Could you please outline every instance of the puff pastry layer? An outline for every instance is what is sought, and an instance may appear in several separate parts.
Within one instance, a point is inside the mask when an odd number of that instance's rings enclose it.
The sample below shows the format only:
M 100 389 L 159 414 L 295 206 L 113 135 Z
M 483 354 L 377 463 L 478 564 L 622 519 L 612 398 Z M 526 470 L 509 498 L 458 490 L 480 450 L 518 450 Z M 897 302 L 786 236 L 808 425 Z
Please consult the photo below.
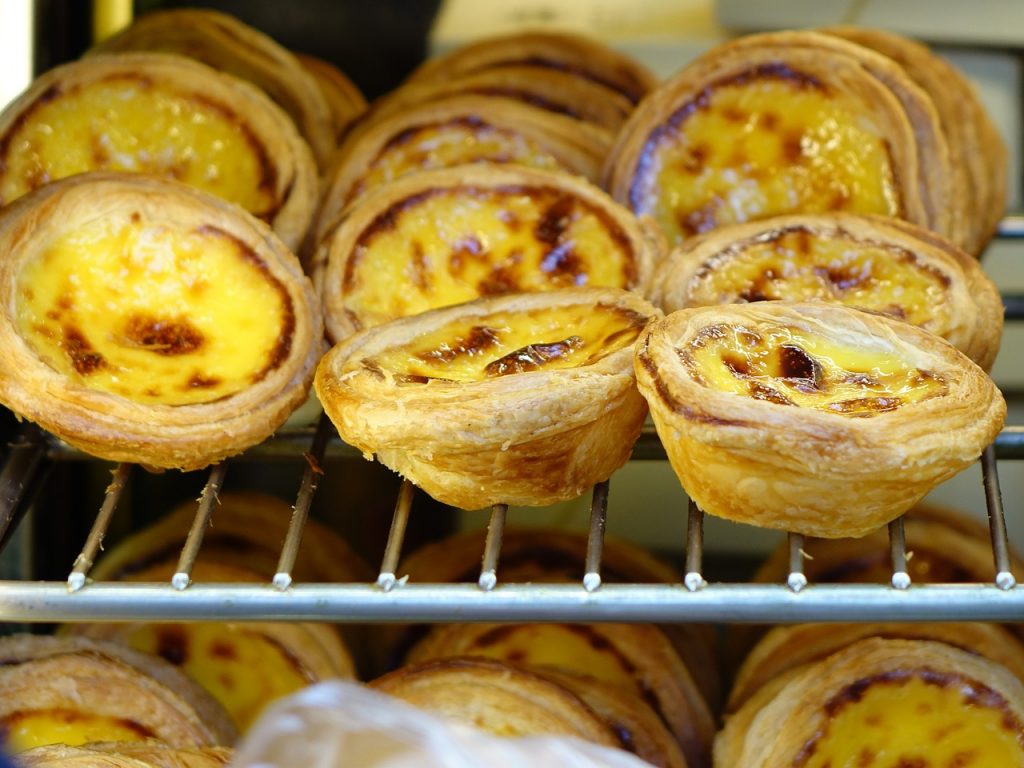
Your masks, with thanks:
M 983 371 L 944 340 L 899 320 L 825 303 L 763 302 L 682 310 L 652 324 L 637 343 L 636 375 L 671 463 L 688 494 L 709 514 L 758 525 L 827 538 L 864 535 L 904 512 L 939 483 L 973 463 L 1002 427 L 1007 407 L 999 391 Z
M 316 232 L 319 239 L 332 229 L 343 210 L 369 191 L 402 176 L 419 171 L 475 163 L 491 162 L 566 171 L 597 181 L 610 138 L 581 131 L 576 122 L 520 103 L 488 96 L 461 95 L 410 106 L 384 119 L 376 117 L 360 125 L 342 146 L 318 213 Z
M 449 658 L 404 667 L 370 682 L 372 688 L 402 699 L 415 706 L 486 730 L 499 736 L 514 737 L 533 735 L 551 735 L 570 736 L 606 746 L 619 747 L 619 742 L 605 722 L 575 695 L 568 690 L 533 673 L 491 660 L 464 658 Z
M 408 78 L 408 82 L 447 80 L 454 76 L 513 65 L 530 65 L 566 72 L 611 88 L 636 103 L 657 84 L 657 78 L 638 61 L 595 40 L 575 34 L 543 32 L 523 32 L 486 38 L 454 50 L 447 54 L 427 60 Z
M 724 225 L 793 212 L 816 213 L 838 211 L 896 216 L 949 235 L 949 209 L 952 204 L 952 166 L 938 115 L 929 98 L 894 62 L 867 49 L 825 34 L 799 32 L 748 36 L 717 47 L 697 59 L 645 99 L 620 132 L 606 168 L 606 189 L 638 213 L 652 214 L 672 242 Z
M 14 752 L 51 743 L 78 744 L 101 741 L 156 739 L 175 747 L 196 748 L 231 743 L 236 732 L 222 709 L 200 687 L 162 660 L 112 644 L 79 638 L 15 635 L 0 639 L 0 724 L 6 733 L 7 747 Z
M 60 744 L 36 747 L 18 754 L 18 764 L 26 768 L 216 768 L 227 765 L 233 751 L 223 747 L 210 747 L 199 749 L 178 749 L 153 741 L 137 742 L 113 742 L 91 743 L 86 746 L 71 746 Z
M 364 197 L 323 240 L 314 257 L 311 269 L 322 298 L 329 336 L 338 342 L 357 330 L 430 309 L 464 302 L 483 296 L 581 286 L 606 287 L 643 290 L 661 251 L 636 218 L 589 183 L 566 174 L 521 167 L 489 167 L 478 165 L 429 171 L 406 176 Z
M 332 118 L 334 142 L 333 149 L 341 140 L 355 121 L 364 114 L 368 106 L 367 101 L 358 88 L 345 74 L 332 64 L 316 57 L 297 53 L 295 55 L 301 65 L 315 80 L 327 103 Z
M 438 626 L 413 648 L 408 659 L 413 664 L 436 658 L 464 656 L 489 658 L 529 667 L 553 667 L 579 673 L 620 688 L 645 701 L 655 709 L 678 740 L 688 764 L 698 766 L 706 764 L 715 729 L 711 714 L 692 677 L 663 633 L 654 625 L 628 624 L 566 625 L 561 624 L 460 624 Z
M 0 212 L 0 292 L 5 310 L 0 319 L 0 346 L 8 362 L 0 376 L 0 400 L 12 410 L 90 454 L 117 461 L 133 461 L 157 467 L 195 469 L 241 451 L 269 436 L 305 398 L 321 348 L 322 324 L 312 288 L 295 259 L 268 228 L 239 209 L 184 185 L 133 175 L 84 174 L 45 186 Z
M 230 15 L 211 10 L 194 8 L 150 12 L 136 18 L 131 25 L 92 49 L 92 53 L 162 52 L 192 58 L 218 70 L 248 81 L 259 87 L 287 112 L 311 147 L 320 166 L 326 165 L 335 147 L 333 117 L 330 106 L 316 79 L 294 55 L 265 34 Z
M 986 371 L 990 369 L 998 353 L 1003 327 L 1003 305 L 997 288 L 981 269 L 976 260 L 950 242 L 899 220 L 841 214 L 823 215 L 791 215 L 724 227 L 687 241 L 660 264 L 652 281 L 652 298 L 666 313 L 689 307 L 769 300 L 826 300 L 880 312 L 911 323 L 947 339 Z
M 816 664 L 812 664 L 783 679 L 768 695 L 753 698 L 728 722 L 715 744 L 715 768 L 822 768 L 828 766 L 870 764 L 936 766 L 1016 766 L 1024 764 L 1024 686 L 1003 667 L 969 653 L 934 642 L 871 639 L 856 643 Z
M 268 223 L 293 251 L 301 242 L 313 216 L 318 190 L 317 171 L 311 153 L 286 114 L 256 87 L 191 60 L 167 54 L 139 53 L 91 57 L 47 71 L 0 113 L 0 206 L 51 181 L 89 171 L 129 171 L 182 181 L 237 204 Z
M 443 503 L 472 510 L 498 503 L 538 506 L 576 497 L 626 463 L 647 411 L 630 368 L 633 342 L 657 310 L 635 294 L 609 289 L 567 289 L 559 291 L 488 298 L 405 318 L 361 332 L 333 348 L 321 361 L 315 380 L 316 393 L 343 440 L 406 477 Z

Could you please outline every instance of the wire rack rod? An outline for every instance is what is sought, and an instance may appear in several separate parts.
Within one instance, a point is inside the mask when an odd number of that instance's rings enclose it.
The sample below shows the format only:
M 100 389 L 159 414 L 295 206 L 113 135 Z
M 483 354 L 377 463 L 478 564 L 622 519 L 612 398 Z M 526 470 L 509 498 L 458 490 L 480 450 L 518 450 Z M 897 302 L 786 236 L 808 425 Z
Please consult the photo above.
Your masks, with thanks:
M 273 580 L 273 585 L 279 589 L 286 589 L 293 583 L 292 574 L 297 558 L 310 507 L 318 485 L 318 479 L 324 473 L 320 466 L 330 432 L 327 416 L 321 415 L 309 452 L 306 456 L 306 465 L 284 543 Z
M 903 518 L 901 517 L 889 523 L 888 528 L 890 544 L 890 555 L 892 567 L 891 585 L 898 590 L 907 590 L 911 585 L 911 579 L 908 569 L 908 556 L 906 550 L 904 525 Z
M 803 561 L 805 556 L 804 536 L 796 533 L 788 533 L 788 560 L 789 564 L 787 580 L 787 586 L 794 592 L 799 592 L 807 586 L 808 581 L 804 572 L 804 565 Z
M 607 511 L 609 487 L 609 481 L 606 480 L 595 485 L 593 491 L 583 581 L 583 586 L 588 592 L 592 592 L 600 588 L 602 581 L 600 573 L 607 517 Z
M 132 464 L 120 463 L 113 472 L 113 478 L 105 493 L 104 501 L 91 529 L 81 553 L 77 556 L 67 580 L 69 589 L 74 592 L 79 590 L 85 585 L 87 576 L 101 548 L 112 517 L 117 507 L 130 475 Z
M 493 505 L 486 535 L 484 552 L 481 571 L 478 581 L 478 586 L 481 590 L 490 591 L 494 589 L 497 584 L 497 571 L 508 508 L 505 504 Z
M 191 574 L 206 531 L 209 526 L 215 504 L 227 470 L 227 463 L 222 463 L 214 466 L 200 497 L 198 509 L 182 550 L 176 570 L 172 577 L 171 583 L 176 590 L 183 591 L 191 585 Z
M 1016 583 L 1012 568 L 996 459 L 994 447 L 990 446 L 984 451 L 981 460 L 991 540 L 996 570 L 995 582 L 998 587 L 1005 590 L 1013 588 Z
M 396 571 L 399 564 L 414 493 L 414 486 L 410 481 L 404 480 L 400 488 L 380 570 L 376 583 L 378 588 L 382 589 L 386 592 L 390 592 L 397 583 Z
M 691 499 L 688 503 L 686 554 L 684 582 L 687 589 L 695 592 L 707 585 L 703 577 L 703 566 L 702 562 L 703 548 L 703 510 Z
M 28 489 L 34 479 L 47 450 L 45 436 L 37 427 L 29 426 L 21 432 L 16 442 L 10 445 L 7 457 L 0 475 L 0 552 L 27 506 L 23 503 Z

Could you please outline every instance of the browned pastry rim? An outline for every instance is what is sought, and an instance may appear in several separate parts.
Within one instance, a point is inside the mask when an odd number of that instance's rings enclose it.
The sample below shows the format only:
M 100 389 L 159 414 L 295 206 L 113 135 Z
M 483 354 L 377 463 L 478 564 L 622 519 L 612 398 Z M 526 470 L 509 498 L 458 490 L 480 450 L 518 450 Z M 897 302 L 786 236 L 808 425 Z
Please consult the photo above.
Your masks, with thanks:
M 332 157 L 337 145 L 355 121 L 361 117 L 368 107 L 367 101 L 356 85 L 334 65 L 322 59 L 305 54 L 295 53 L 296 58 L 305 70 L 313 76 L 326 100 L 332 116 L 334 131 L 334 142 L 332 146 Z
M 631 369 L 632 345 L 623 346 L 577 367 L 513 370 L 471 381 L 407 378 L 379 369 L 373 358 L 437 333 L 495 315 L 594 308 L 622 317 L 632 330 L 656 315 L 658 311 L 634 293 L 612 289 L 565 289 L 541 293 L 516 294 L 479 300 L 403 318 L 358 333 L 333 348 L 322 358 L 315 380 L 316 393 L 343 440 L 413 481 L 436 499 L 464 509 L 478 509 L 498 503 L 538 506 L 575 498 L 625 464 L 642 427 L 646 408 L 637 391 Z M 472 356 L 487 349 L 452 340 Z
M 1003 307 L 999 291 L 974 259 L 951 242 L 906 222 L 882 217 L 847 214 L 797 215 L 769 218 L 720 228 L 689 240 L 674 250 L 659 266 L 652 280 L 652 300 L 666 312 L 713 303 L 736 303 L 760 301 L 763 289 L 753 284 L 720 284 L 718 301 L 707 302 L 708 284 L 715 281 L 715 273 L 735 264 L 742 264 L 748 253 L 771 244 L 795 239 L 798 244 L 813 238 L 848 243 L 850 251 L 871 248 L 878 255 L 855 275 L 826 263 L 815 266 L 815 272 L 825 271 L 831 293 L 826 299 L 856 305 L 842 296 L 851 288 L 861 289 L 873 279 L 872 270 L 884 269 L 887 261 L 895 267 L 919 271 L 936 284 L 919 305 L 926 321 L 915 323 L 949 341 L 988 372 L 999 351 L 1003 325 Z M 794 264 L 788 249 L 780 250 L 771 276 L 764 279 L 767 286 L 774 280 L 786 281 L 785 271 L 774 268 Z M 896 303 L 891 309 L 880 305 L 867 307 L 907 320 L 906 306 Z M 826 298 L 813 293 L 803 299 Z
M 156 51 L 186 56 L 219 70 L 253 83 L 266 93 L 289 114 L 312 149 L 321 168 L 327 163 L 334 148 L 333 122 L 331 108 L 317 81 L 294 55 L 267 35 L 230 15 L 207 9 L 185 8 L 150 12 L 136 18 L 130 26 L 96 46 L 90 53 L 121 53 L 137 51 Z
M 751 524 L 828 538 L 864 535 L 906 511 L 936 485 L 974 462 L 1001 429 L 1006 411 L 1005 401 L 989 377 L 948 342 L 906 323 L 882 316 L 827 303 L 762 302 L 681 310 L 653 323 L 638 341 L 635 364 L 638 381 L 672 465 L 690 496 L 708 513 Z M 749 394 L 732 393 L 707 384 L 692 356 L 717 338 L 761 344 L 790 333 L 798 347 L 778 348 L 814 371 L 814 384 L 805 392 L 827 399 L 832 383 L 817 381 L 820 364 L 799 345 L 804 337 L 894 362 L 924 382 L 923 398 L 911 403 L 902 396 L 874 401 L 873 396 L 836 403 L 836 409 L 797 406 L 753 376 Z M 795 370 L 771 381 L 800 388 L 803 375 Z M 859 404 L 881 406 L 857 416 Z M 746 374 L 732 373 L 741 387 Z
M 225 747 L 208 747 L 193 749 L 178 749 L 156 741 L 148 740 L 137 742 L 94 742 L 87 745 L 74 747 L 61 744 L 46 745 L 19 753 L 17 757 L 18 765 L 28 768 L 57 768 L 61 766 L 77 768 L 216 768 L 227 765 L 232 755 L 232 750 Z
M 184 57 L 160 53 L 124 53 L 92 56 L 48 71 L 35 80 L 30 87 L 0 112 L 0 150 L 6 146 L 10 136 L 37 105 L 59 98 L 61 93 L 73 93 L 77 88 L 108 79 L 123 78 L 153 82 L 179 90 L 181 94 L 209 105 L 238 122 L 260 162 L 263 176 L 261 183 L 272 193 L 272 209 L 260 213 L 289 248 L 295 251 L 302 241 L 314 213 L 318 191 L 317 170 L 309 149 L 286 114 L 255 86 Z
M 322 322 L 311 286 L 295 258 L 265 225 L 232 205 L 181 184 L 129 174 L 82 174 L 45 186 L 5 207 L 0 215 L 0 296 L 7 310 L 0 315 L 0 345 L 8 362 L 0 376 L 0 400 L 16 413 L 35 422 L 67 442 L 97 457 L 167 468 L 196 469 L 239 452 L 265 439 L 304 401 L 322 348 Z M 147 404 L 85 386 L 46 364 L 21 336 L 13 315 L 20 271 L 56 237 L 95 220 L 124 221 L 126 227 L 155 223 L 172 231 L 206 231 L 222 237 L 259 268 L 283 298 L 282 330 L 271 358 L 258 381 L 236 393 L 213 401 L 181 405 Z
M 483 39 L 426 61 L 408 78 L 407 82 L 446 79 L 456 75 L 507 65 L 534 65 L 567 72 L 612 88 L 636 103 L 657 84 L 657 78 L 645 67 L 634 59 L 590 38 L 570 33 L 527 31 Z

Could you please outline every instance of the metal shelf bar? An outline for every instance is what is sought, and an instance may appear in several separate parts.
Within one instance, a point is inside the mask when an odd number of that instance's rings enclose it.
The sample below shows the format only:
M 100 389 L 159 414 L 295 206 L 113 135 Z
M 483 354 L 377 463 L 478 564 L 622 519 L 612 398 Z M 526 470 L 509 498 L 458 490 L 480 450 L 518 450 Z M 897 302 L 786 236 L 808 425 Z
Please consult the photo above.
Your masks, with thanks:
M 380 570 L 376 583 L 377 587 L 387 592 L 391 591 L 397 583 L 396 571 L 399 564 L 414 493 L 414 486 L 410 481 L 404 480 L 400 488 Z
M 609 485 L 609 481 L 606 480 L 595 485 L 592 496 L 591 509 L 583 583 L 584 588 L 590 593 L 600 588 L 602 582 L 600 572 L 606 526 Z
M 81 553 L 77 556 L 67 580 L 68 588 L 73 592 L 79 590 L 85 585 L 87 576 L 101 547 L 112 517 L 119 502 L 130 475 L 132 465 L 128 463 L 120 463 L 114 471 L 112 481 L 106 490 L 104 501 L 91 528 Z
M 992 547 L 996 571 L 995 582 L 998 587 L 1005 590 L 1013 588 L 1016 582 L 1012 569 L 996 459 L 993 447 L 989 446 L 984 452 L 981 460 Z
M 892 566 L 892 572 L 891 583 L 894 589 L 905 590 L 911 586 L 911 578 L 908 571 L 904 524 L 902 516 L 890 522 L 888 528 L 890 544 L 890 555 Z
M 687 589 L 693 592 L 703 589 L 707 583 L 703 577 L 702 557 L 703 553 L 703 510 L 691 498 L 688 502 L 688 510 L 686 556 L 684 583 Z
M 0 621 L 50 622 L 59 621 L 232 620 L 263 621 L 283 620 L 357 622 L 575 621 L 656 622 L 702 621 L 736 622 L 865 621 L 1020 621 L 1024 614 L 1024 590 L 1002 590 L 994 585 L 916 585 L 902 592 L 883 585 L 811 585 L 796 594 L 783 584 L 710 584 L 696 592 L 679 585 L 632 585 L 608 583 L 596 592 L 588 592 L 579 584 L 503 584 L 488 592 L 472 584 L 433 585 L 412 583 L 387 592 L 372 584 L 297 584 L 285 592 L 268 585 L 195 584 L 184 594 L 164 584 L 96 583 L 70 594 L 64 583 L 33 583 L 0 581 Z
M 794 592 L 799 592 L 807 586 L 808 581 L 804 572 L 804 566 L 803 562 L 805 554 L 804 535 L 790 532 L 788 536 L 789 566 L 789 573 L 787 579 L 787 586 Z
M 505 504 L 493 505 L 487 531 L 482 566 L 478 582 L 478 586 L 481 590 L 490 591 L 494 589 L 497 584 L 497 569 L 499 560 L 508 508 Z
M 172 577 L 171 583 L 176 590 L 183 591 L 191 585 L 191 574 L 206 531 L 209 526 L 215 504 L 227 470 L 227 463 L 220 463 L 213 468 L 200 497 L 198 509 L 180 556 L 176 571 Z

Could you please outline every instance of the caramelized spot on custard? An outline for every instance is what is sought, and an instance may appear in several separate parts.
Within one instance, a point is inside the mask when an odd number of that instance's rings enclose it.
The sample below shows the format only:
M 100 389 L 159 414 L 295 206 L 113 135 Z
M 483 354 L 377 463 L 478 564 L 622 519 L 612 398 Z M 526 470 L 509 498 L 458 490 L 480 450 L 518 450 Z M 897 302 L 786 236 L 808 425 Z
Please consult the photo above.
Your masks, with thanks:
M 187 384 L 187 388 L 198 388 L 202 389 L 215 387 L 221 383 L 221 379 L 214 377 L 208 377 L 198 372 L 194 372 L 189 378 Z
M 499 339 L 498 331 L 485 326 L 473 326 L 467 336 L 456 338 L 452 344 L 444 343 L 435 348 L 417 354 L 418 358 L 424 361 L 450 363 L 463 356 L 475 356 L 496 345 Z
M 215 641 L 209 646 L 210 654 L 215 658 L 227 660 L 236 660 L 238 656 L 236 648 L 230 643 L 222 641 Z
M 104 366 L 106 360 L 90 344 L 81 331 L 72 325 L 63 325 L 63 347 L 75 371 L 84 376 L 92 373 Z
M 430 264 L 425 255 L 422 245 L 417 242 L 412 242 L 412 257 L 410 263 L 410 274 L 412 283 L 421 290 L 428 290 L 431 283 L 430 276 Z
M 750 381 L 748 385 L 750 395 L 755 399 L 770 402 L 781 405 L 794 405 L 793 401 L 785 396 L 777 390 L 770 386 L 758 381 Z
M 177 625 L 156 626 L 156 646 L 155 653 L 173 665 L 180 666 L 188 662 L 190 649 L 188 632 L 182 627 Z
M 124 331 L 124 335 L 127 341 L 134 346 L 147 349 L 159 355 L 172 356 L 188 354 L 197 350 L 203 345 L 204 335 L 183 317 L 160 319 L 152 316 L 138 314 L 128 318 Z
M 582 338 L 575 335 L 561 341 L 547 343 L 531 344 L 510 353 L 488 364 L 484 370 L 486 376 L 492 377 L 538 370 L 545 364 L 555 359 L 567 357 L 571 351 L 582 348 L 584 342 Z

